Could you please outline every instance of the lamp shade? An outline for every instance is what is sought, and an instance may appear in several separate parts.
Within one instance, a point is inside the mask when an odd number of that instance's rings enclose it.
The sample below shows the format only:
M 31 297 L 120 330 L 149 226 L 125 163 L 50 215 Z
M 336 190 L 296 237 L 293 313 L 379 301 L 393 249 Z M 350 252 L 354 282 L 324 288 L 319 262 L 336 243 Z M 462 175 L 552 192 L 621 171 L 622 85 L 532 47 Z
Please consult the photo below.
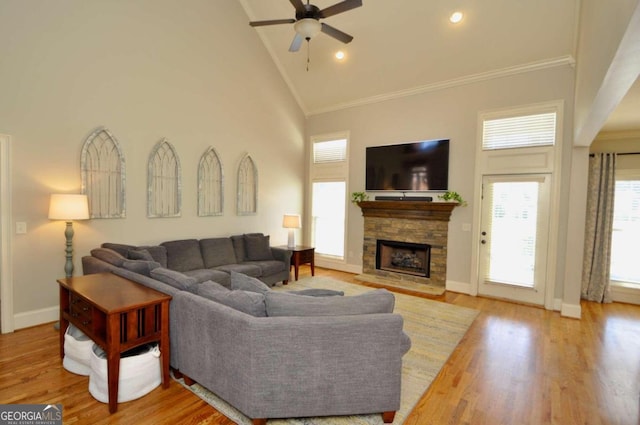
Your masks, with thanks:
M 89 219 L 88 199 L 86 195 L 80 194 L 51 194 L 48 218 L 54 220 L 80 220 Z
M 318 20 L 310 18 L 306 18 L 299 20 L 294 24 L 294 28 L 296 32 L 306 39 L 310 39 L 317 35 L 321 31 L 322 25 Z
M 300 215 L 294 214 L 285 214 L 283 220 L 283 227 L 286 228 L 300 228 L 301 226 L 301 222 Z

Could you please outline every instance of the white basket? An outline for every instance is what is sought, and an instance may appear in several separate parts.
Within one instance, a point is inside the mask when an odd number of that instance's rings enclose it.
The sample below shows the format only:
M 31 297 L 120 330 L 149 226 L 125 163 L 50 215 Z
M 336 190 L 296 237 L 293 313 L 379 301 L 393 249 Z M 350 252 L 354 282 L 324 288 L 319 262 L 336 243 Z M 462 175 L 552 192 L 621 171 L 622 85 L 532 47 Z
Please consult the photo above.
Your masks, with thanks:
M 90 373 L 90 358 L 94 344 L 92 340 L 76 327 L 70 323 L 64 335 L 64 351 L 63 366 L 66 370 L 79 375 L 88 376 Z
M 161 377 L 160 351 L 157 345 L 147 345 L 124 353 L 120 360 L 118 388 L 118 403 L 134 400 L 145 395 L 161 384 Z M 106 354 L 99 346 L 95 346 L 91 353 L 90 368 L 89 391 L 96 400 L 108 404 L 108 383 Z

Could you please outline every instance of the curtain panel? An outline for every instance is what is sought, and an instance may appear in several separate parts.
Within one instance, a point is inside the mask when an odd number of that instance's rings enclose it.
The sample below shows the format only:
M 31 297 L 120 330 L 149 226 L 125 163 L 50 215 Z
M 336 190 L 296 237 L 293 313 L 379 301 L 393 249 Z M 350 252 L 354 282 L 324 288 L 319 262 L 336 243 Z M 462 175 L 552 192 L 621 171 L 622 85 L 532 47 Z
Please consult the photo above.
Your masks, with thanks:
M 617 157 L 616 153 L 597 153 L 589 157 L 589 169 L 586 222 L 581 295 L 583 299 L 599 302 L 611 302 L 610 289 L 611 242 L 612 238 L 615 185 L 615 166 Z

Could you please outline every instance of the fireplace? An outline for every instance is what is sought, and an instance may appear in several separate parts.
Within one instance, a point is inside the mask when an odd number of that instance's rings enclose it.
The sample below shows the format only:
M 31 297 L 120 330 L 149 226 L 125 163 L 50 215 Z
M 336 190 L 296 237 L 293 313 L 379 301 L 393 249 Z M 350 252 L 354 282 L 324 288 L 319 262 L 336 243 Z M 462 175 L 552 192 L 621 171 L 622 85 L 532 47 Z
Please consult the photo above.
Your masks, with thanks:
M 376 278 L 422 283 L 437 287 L 445 288 L 446 283 L 447 247 L 448 226 L 452 210 L 458 203 L 440 202 L 412 201 L 405 200 L 397 201 L 376 200 L 359 202 L 364 218 L 363 263 L 363 275 L 370 275 Z M 385 242 L 394 241 L 395 261 L 391 256 L 387 261 L 384 254 L 379 258 L 379 241 Z M 424 270 L 417 265 L 422 262 Z
M 429 277 L 430 271 L 430 260 L 431 246 L 427 244 L 384 240 L 377 240 L 376 247 L 376 269 L 386 271 L 409 274 L 414 276 Z

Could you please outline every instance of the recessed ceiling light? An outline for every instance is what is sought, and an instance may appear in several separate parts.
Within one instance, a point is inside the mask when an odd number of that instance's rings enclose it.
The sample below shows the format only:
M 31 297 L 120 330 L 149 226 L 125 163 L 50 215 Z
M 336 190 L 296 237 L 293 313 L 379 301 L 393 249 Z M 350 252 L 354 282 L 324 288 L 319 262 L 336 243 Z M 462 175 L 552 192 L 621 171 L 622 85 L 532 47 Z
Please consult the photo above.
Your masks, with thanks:
M 338 60 L 342 60 L 346 57 L 344 52 L 342 51 L 337 51 L 335 54 L 335 58 Z
M 458 11 L 452 13 L 449 19 L 451 23 L 459 23 L 463 18 L 463 13 Z

